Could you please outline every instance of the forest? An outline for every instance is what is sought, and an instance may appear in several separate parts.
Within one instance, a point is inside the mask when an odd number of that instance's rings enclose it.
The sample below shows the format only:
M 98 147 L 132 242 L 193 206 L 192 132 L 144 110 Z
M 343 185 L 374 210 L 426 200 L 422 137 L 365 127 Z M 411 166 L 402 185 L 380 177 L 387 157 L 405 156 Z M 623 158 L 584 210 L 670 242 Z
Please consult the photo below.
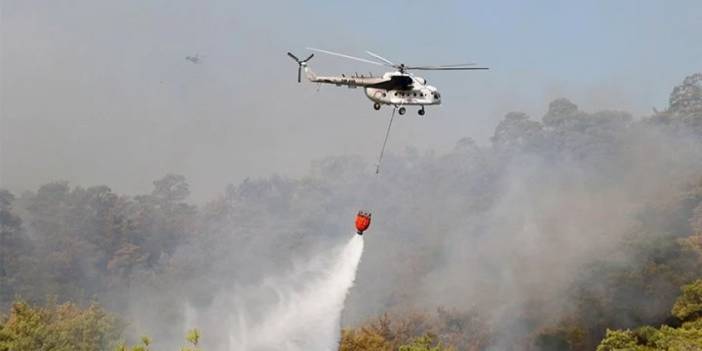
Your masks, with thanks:
M 154 181 L 151 193 L 136 195 L 117 194 L 107 185 L 79 185 L 57 180 L 21 194 L 0 189 L 0 350 L 162 350 L 171 349 L 218 350 L 228 347 L 227 331 L 237 328 L 237 320 L 229 315 L 240 296 L 275 299 L 254 287 L 265 277 L 353 236 L 352 215 L 370 200 L 375 222 L 365 237 L 366 245 L 356 281 L 346 301 L 339 350 L 660 350 L 702 350 L 702 73 L 690 75 L 672 89 L 667 107 L 638 118 L 624 111 L 583 111 L 565 97 L 552 101 L 539 121 L 521 112 L 511 112 L 498 124 L 488 145 L 480 145 L 466 136 L 448 153 L 407 149 L 386 155 L 383 177 L 369 181 L 372 165 L 359 155 L 336 155 L 314 162 L 305 176 L 293 179 L 276 175 L 229 185 L 220 195 L 201 205 L 190 202 L 188 181 L 183 175 L 169 174 Z

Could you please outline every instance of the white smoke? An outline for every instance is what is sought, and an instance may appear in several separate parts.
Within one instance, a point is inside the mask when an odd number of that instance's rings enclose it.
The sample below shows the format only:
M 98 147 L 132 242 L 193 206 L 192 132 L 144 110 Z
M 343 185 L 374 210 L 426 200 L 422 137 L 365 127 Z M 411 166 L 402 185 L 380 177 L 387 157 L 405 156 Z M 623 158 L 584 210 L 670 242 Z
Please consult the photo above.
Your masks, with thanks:
M 277 277 L 264 279 L 258 286 L 242 288 L 234 288 L 231 295 L 217 298 L 207 310 L 195 312 L 196 316 L 190 319 L 188 328 L 197 326 L 206 330 L 205 345 L 208 350 L 233 350 L 256 351 L 281 350 L 288 351 L 325 351 L 337 348 L 340 335 L 340 317 L 348 291 L 352 287 L 363 250 L 363 240 L 361 236 L 353 235 L 352 239 L 342 246 L 308 259 L 290 269 L 288 273 Z

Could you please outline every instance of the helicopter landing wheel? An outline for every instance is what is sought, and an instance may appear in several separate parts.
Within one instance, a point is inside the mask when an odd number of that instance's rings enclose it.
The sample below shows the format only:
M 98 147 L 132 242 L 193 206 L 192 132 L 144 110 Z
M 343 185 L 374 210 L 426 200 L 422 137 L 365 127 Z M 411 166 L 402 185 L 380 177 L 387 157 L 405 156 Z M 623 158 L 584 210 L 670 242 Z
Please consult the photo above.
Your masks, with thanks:
M 381 106 L 379 103 L 374 103 L 373 107 L 374 109 L 374 110 L 378 111 L 376 110 L 380 110 Z
M 404 115 L 406 111 L 406 108 L 405 107 L 401 107 L 398 109 L 398 113 L 401 115 Z
M 425 114 L 425 110 L 423 106 L 419 111 L 418 109 L 418 113 L 420 116 L 424 116 Z

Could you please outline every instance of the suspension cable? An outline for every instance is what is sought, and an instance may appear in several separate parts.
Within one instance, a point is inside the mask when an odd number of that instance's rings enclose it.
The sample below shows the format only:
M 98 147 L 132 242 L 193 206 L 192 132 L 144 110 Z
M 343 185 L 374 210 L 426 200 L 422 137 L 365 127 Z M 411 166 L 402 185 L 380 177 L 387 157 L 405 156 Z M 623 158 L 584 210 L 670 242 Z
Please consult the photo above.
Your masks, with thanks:
M 389 121 L 386 132 L 385 137 L 381 150 L 378 160 L 376 170 L 376 174 L 379 174 L 380 172 L 381 163 L 384 155 L 384 150 L 385 150 L 388 139 L 390 133 L 391 127 L 397 107 L 395 106 L 392 111 L 391 117 Z

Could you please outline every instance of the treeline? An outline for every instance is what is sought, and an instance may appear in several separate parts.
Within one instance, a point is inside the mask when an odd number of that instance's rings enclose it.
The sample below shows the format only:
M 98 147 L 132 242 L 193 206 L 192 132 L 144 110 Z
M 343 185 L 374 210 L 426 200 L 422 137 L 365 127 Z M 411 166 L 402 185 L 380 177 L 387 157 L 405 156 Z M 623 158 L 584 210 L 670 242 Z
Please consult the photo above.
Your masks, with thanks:
M 702 277 L 702 178 L 640 213 L 639 222 L 623 241 L 613 243 L 610 253 L 613 257 L 594 262 L 584 267 L 569 289 L 568 296 L 559 302 L 564 303 L 559 318 L 553 321 L 530 319 L 541 315 L 542 301 L 534 299 L 528 309 L 511 316 L 515 321 L 529 325 L 529 332 L 523 334 L 520 342 L 510 344 L 506 349 L 551 350 L 677 350 L 702 348 L 702 280 L 695 280 Z M 341 350 L 396 350 L 398 345 L 418 336 L 429 336 L 435 345 L 442 345 L 460 350 L 484 350 L 498 342 L 500 334 L 487 316 L 476 311 L 462 312 L 440 308 L 434 313 L 422 312 L 404 313 L 372 319 L 353 328 L 345 329 L 342 334 Z M 610 331 L 619 328 L 624 330 Z
M 142 336 L 139 343 L 133 346 L 129 346 L 124 342 L 123 335 L 125 323 L 116 316 L 106 311 L 101 307 L 94 303 L 84 307 L 71 303 L 58 304 L 53 300 L 42 306 L 33 306 L 23 301 L 17 301 L 10 307 L 8 315 L 4 317 L 0 313 L 0 351 L 37 351 L 41 350 L 52 351 L 84 351 L 103 350 L 126 351 L 149 351 L 152 343 L 150 337 Z M 185 339 L 189 345 L 179 349 L 183 351 L 199 351 L 198 345 L 200 337 L 200 333 L 196 328 L 187 332 Z
M 674 326 L 664 325 L 657 329 L 651 326 L 644 326 L 631 330 L 607 330 L 606 338 L 597 346 L 597 351 L 632 350 L 639 351 L 668 350 L 697 350 L 702 346 L 702 304 L 702 280 L 698 280 L 683 287 L 682 296 L 677 299 L 671 311 L 676 320 Z
M 439 308 L 435 316 L 415 313 L 391 318 L 386 314 L 357 328 L 343 330 L 339 351 L 356 351 L 377 350 L 381 351 L 402 350 L 485 350 L 492 344 L 490 331 L 478 316 L 458 313 Z M 620 350 L 643 351 L 666 350 L 696 350 L 702 348 L 702 280 L 697 280 L 682 287 L 682 292 L 673 305 L 668 323 L 658 328 L 646 325 L 632 329 L 620 330 L 606 330 L 606 335 L 596 347 L 585 347 L 585 334 L 576 327 L 566 324 L 558 326 L 560 330 L 555 333 L 541 333 L 530 343 L 526 343 L 518 349 L 549 350 L 580 350 L 615 351 Z M 414 348 L 408 348 L 407 342 L 411 342 Z
M 453 151 L 441 154 L 410 149 L 387 157 L 382 178 L 369 183 L 366 172 L 372 167 L 356 156 L 331 157 L 315 163 L 307 176 L 296 179 L 277 177 L 243 181 L 201 207 L 188 202 L 189 188 L 185 177 L 171 174 L 155 181 L 151 193 L 132 196 L 117 194 L 107 186 L 81 187 L 58 181 L 21 194 L 0 190 L 0 310 L 11 311 L 16 297 L 40 307 L 53 298 L 58 305 L 68 302 L 83 306 L 96 302 L 129 322 L 125 336 L 151 335 L 162 350 L 179 346 L 183 330 L 199 326 L 207 333 L 201 344 L 204 349 L 227 348 L 227 331 L 238 327 L 230 315 L 236 304 L 224 306 L 227 296 L 249 296 L 273 300 L 276 296 L 255 289 L 261 280 L 300 259 L 329 248 L 352 234 L 352 215 L 361 207 L 371 206 L 375 214 L 355 286 L 346 302 L 342 348 L 361 351 L 366 339 L 391 350 L 412 344 L 470 349 L 592 350 L 605 338 L 606 329 L 633 329 L 643 325 L 681 327 L 683 321 L 669 313 L 682 287 L 702 277 L 700 254 L 702 217 L 702 73 L 687 78 L 671 92 L 669 107 L 639 120 L 622 111 L 584 112 L 566 98 L 554 101 L 539 122 L 519 112 L 509 113 L 496 129 L 489 146 L 479 146 L 468 138 L 459 141 Z
M 153 342 L 148 336 L 142 336 L 137 344 L 129 346 L 123 339 L 124 323 L 117 317 L 94 303 L 84 308 L 71 303 L 58 304 L 50 302 L 40 307 L 31 305 L 23 301 L 16 301 L 11 307 L 7 316 L 0 320 L 0 351 L 36 351 L 40 350 L 63 351 L 86 351 L 103 350 L 126 351 L 150 351 Z M 391 329 L 389 320 L 385 317 L 379 320 L 374 330 L 363 330 L 359 333 L 345 332 L 340 346 L 340 350 L 359 350 L 357 349 L 416 351 L 439 351 L 450 349 L 441 345 L 435 335 L 429 333 L 418 337 L 414 337 L 423 323 L 420 317 L 413 319 L 397 328 Z M 199 347 L 201 335 L 197 328 L 187 331 L 185 338 L 187 346 L 182 347 L 179 351 L 202 351 Z M 391 330 L 397 346 L 393 347 L 384 339 Z M 405 339 L 406 343 L 399 344 L 400 338 Z
M 411 343 L 421 343 L 422 346 L 416 345 L 416 350 L 482 350 L 488 348 L 491 344 L 492 333 L 482 317 L 474 313 L 438 308 L 434 313 L 406 312 L 391 316 L 386 313 L 379 317 L 368 322 L 357 328 L 342 329 L 339 351 L 354 351 L 371 350 L 388 351 L 401 349 Z
M 56 296 L 62 301 L 82 302 L 108 295 L 114 296 L 128 289 L 136 272 L 153 270 L 160 265 L 159 260 L 173 254 L 175 250 L 193 230 L 196 223 L 196 207 L 183 202 L 188 195 L 188 186 L 183 176 L 169 175 L 155 182 L 152 194 L 132 197 L 116 195 L 107 185 L 87 188 L 69 186 L 67 182 L 50 183 L 40 187 L 35 193 L 25 193 L 19 199 L 5 189 L 0 191 L 0 215 L 2 219 L 2 232 L 0 238 L 0 304 L 6 308 L 16 295 L 32 301 L 42 301 L 48 296 Z
M 153 340 L 143 335 L 138 344 L 131 346 L 125 343 L 123 333 L 125 324 L 117 317 L 95 304 L 82 308 L 71 303 L 56 304 L 54 300 L 41 307 L 32 306 L 22 301 L 16 301 L 5 318 L 0 315 L 0 351 L 43 350 L 59 351 L 82 350 L 149 351 Z M 433 316 L 420 313 L 409 313 L 391 318 L 386 314 L 358 328 L 342 330 L 339 351 L 390 351 L 394 350 L 405 351 L 483 350 L 491 346 L 491 333 L 479 316 L 439 308 Z M 682 293 L 675 302 L 671 310 L 672 318 L 668 320 L 669 324 L 660 327 L 642 326 L 632 330 L 607 330 L 605 337 L 597 347 L 597 351 L 636 350 L 693 350 L 702 347 L 702 279 L 682 287 Z M 551 350 L 582 349 L 582 343 L 584 334 L 576 329 L 568 329 L 561 326 L 561 335 L 540 334 L 534 344 L 526 349 Z M 180 351 L 200 351 L 200 330 L 194 329 L 187 332 L 185 339 L 188 344 Z

